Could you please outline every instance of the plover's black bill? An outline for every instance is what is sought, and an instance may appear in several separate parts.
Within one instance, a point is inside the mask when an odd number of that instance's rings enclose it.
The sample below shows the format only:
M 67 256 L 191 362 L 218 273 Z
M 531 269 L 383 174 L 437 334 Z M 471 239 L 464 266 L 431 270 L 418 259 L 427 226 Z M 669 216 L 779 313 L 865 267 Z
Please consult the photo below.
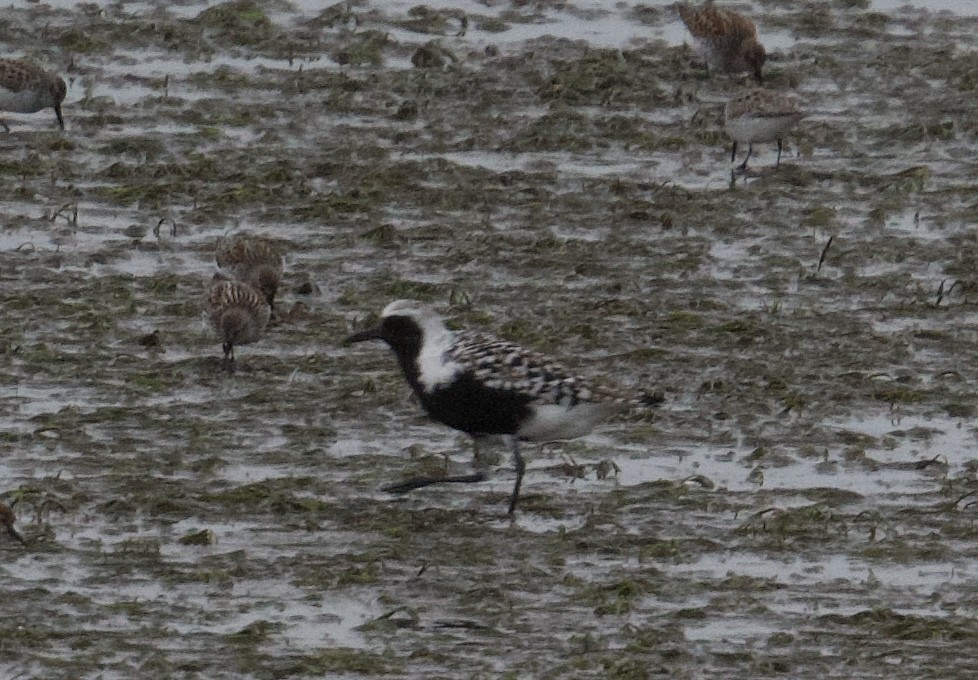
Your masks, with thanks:
M 366 329 L 348 336 L 345 340 L 345 344 L 351 344 L 366 341 L 383 339 L 382 330 L 380 326 L 377 327 Z

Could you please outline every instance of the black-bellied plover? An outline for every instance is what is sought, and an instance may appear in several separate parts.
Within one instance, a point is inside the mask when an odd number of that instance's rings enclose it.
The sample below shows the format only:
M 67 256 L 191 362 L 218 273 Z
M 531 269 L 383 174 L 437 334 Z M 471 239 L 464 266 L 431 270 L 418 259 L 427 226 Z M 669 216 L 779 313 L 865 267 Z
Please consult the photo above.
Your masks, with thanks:
M 46 71 L 32 63 L 24 60 L 0 59 L 0 110 L 21 113 L 33 113 L 46 108 L 53 108 L 60 128 L 64 130 L 64 122 L 62 114 L 61 105 L 66 95 L 67 87 L 65 81 L 55 73 Z M 10 128 L 5 121 L 0 120 L 0 124 L 9 132 Z
M 264 295 L 245 282 L 227 278 L 220 274 L 215 274 L 207 293 L 207 306 L 210 322 L 223 343 L 225 369 L 230 373 L 235 369 L 234 346 L 252 343 L 259 339 L 270 318 L 271 310 Z
M 778 148 L 776 167 L 779 167 L 783 144 L 783 138 L 804 116 L 793 98 L 783 93 L 766 89 L 756 88 L 747 91 L 733 98 L 726 104 L 724 118 L 726 131 L 733 140 L 731 163 L 735 162 L 738 142 L 748 144 L 748 153 L 738 170 L 746 171 L 748 161 L 752 153 L 752 145 L 756 142 L 776 141 Z
M 758 83 L 762 83 L 762 67 L 766 59 L 766 52 L 758 40 L 755 24 L 746 17 L 731 11 L 716 8 L 712 0 L 708 0 L 703 6 L 694 7 L 685 2 L 675 4 L 678 14 L 694 39 L 694 45 L 698 53 L 704 58 L 708 70 L 733 74 L 749 72 L 755 77 Z
M 525 470 L 525 462 L 519 450 L 518 440 L 542 442 L 570 439 L 584 435 L 606 418 L 633 405 L 657 403 L 662 397 L 639 394 L 630 395 L 577 376 L 544 356 L 513 343 L 472 332 L 449 330 L 435 311 L 425 304 L 411 300 L 398 300 L 387 305 L 377 326 L 351 335 L 347 342 L 383 340 L 393 351 L 408 382 L 427 413 L 433 419 L 477 438 L 488 435 L 503 435 L 510 438 L 516 474 L 508 511 L 511 515 L 516 507 Z M 482 471 L 469 475 L 438 477 L 421 477 L 390 486 L 384 490 L 399 492 L 443 482 L 477 482 L 485 479 Z

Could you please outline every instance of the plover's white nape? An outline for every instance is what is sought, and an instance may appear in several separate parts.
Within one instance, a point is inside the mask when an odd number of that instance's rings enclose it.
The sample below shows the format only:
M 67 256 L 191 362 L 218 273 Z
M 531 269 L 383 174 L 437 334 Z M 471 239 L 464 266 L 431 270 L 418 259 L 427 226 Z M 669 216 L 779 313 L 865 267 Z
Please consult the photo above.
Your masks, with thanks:
M 377 326 L 351 335 L 348 343 L 382 339 L 393 351 L 407 380 L 428 415 L 435 420 L 473 436 L 504 435 L 510 438 L 517 475 L 509 506 L 510 515 L 515 511 L 525 470 L 525 462 L 519 450 L 518 440 L 545 442 L 579 437 L 613 414 L 636 404 L 650 405 L 662 401 L 659 395 L 629 395 L 621 391 L 599 385 L 570 373 L 560 365 L 538 353 L 527 350 L 514 343 L 466 331 L 450 331 L 435 311 L 423 303 L 411 300 L 398 300 L 387 305 Z M 437 483 L 481 481 L 484 477 L 477 473 L 463 476 L 412 479 L 384 489 L 399 492 Z
M 270 318 L 270 308 L 264 296 L 247 283 L 231 279 L 216 273 L 207 292 L 207 308 L 211 324 L 221 339 L 223 344 L 225 369 L 230 373 L 234 371 L 235 363 L 233 347 L 237 345 L 253 343 L 259 339 Z
M 783 144 L 783 137 L 804 117 L 804 113 L 800 111 L 794 98 L 780 92 L 759 88 L 755 88 L 736 96 L 726 104 L 724 117 L 726 131 L 733 140 L 731 163 L 735 162 L 738 142 L 748 144 L 748 153 L 738 170 L 746 171 L 748 161 L 752 153 L 752 145 L 756 142 L 776 141 L 778 148 L 776 167 L 779 167 Z
M 281 251 L 276 243 L 269 239 L 254 235 L 246 231 L 240 231 L 225 236 L 218 242 L 216 252 L 216 261 L 219 267 L 236 278 L 249 284 L 264 295 L 270 307 L 274 308 L 274 299 L 282 278 L 283 270 L 283 259 Z
M 694 7 L 685 2 L 676 3 L 675 7 L 680 17 L 694 39 L 695 48 L 704 59 L 709 70 L 733 74 L 749 72 L 755 77 L 758 83 L 762 83 L 762 67 L 766 59 L 766 52 L 758 40 L 755 24 L 744 16 L 728 10 L 716 9 L 712 0 L 708 0 L 703 6 Z
M 60 128 L 64 131 L 64 122 L 62 114 L 61 105 L 66 95 L 67 87 L 65 81 L 55 73 L 45 71 L 35 64 L 24 60 L 0 59 L 0 110 L 22 113 L 33 113 L 46 108 L 53 108 Z M 0 124 L 9 132 L 9 127 L 5 121 L 0 120 Z

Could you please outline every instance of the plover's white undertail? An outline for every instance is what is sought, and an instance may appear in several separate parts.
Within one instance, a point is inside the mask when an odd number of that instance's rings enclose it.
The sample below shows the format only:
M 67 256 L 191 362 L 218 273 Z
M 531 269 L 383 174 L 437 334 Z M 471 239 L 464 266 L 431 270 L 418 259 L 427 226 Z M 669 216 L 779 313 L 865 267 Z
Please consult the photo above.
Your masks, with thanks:
M 450 331 L 435 311 L 423 303 L 411 300 L 398 300 L 385 307 L 378 326 L 350 335 L 348 343 L 383 339 L 395 354 L 405 377 L 427 413 L 435 420 L 473 436 L 504 435 L 510 438 L 517 475 L 509 506 L 510 515 L 515 510 L 525 470 L 525 462 L 519 450 L 518 440 L 545 442 L 579 437 L 613 414 L 637 404 L 650 405 L 662 400 L 660 395 L 629 394 L 576 376 L 541 354 L 525 349 L 514 343 L 466 331 Z M 485 478 L 481 472 L 472 475 L 415 478 L 384 489 L 399 492 L 443 482 L 477 482 Z

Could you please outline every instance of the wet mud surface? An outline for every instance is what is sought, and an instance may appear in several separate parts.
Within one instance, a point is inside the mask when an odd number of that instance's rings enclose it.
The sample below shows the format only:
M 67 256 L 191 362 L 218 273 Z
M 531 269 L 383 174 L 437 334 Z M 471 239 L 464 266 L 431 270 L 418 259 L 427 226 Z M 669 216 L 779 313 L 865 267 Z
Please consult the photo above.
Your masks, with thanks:
M 379 2 L 316 8 L 287 3 L 22 5 L 4 11 L 4 49 L 57 67 L 70 82 L 62 136 L 51 112 L 8 116 L 13 132 L 0 135 L 0 496 L 14 507 L 27 547 L 1 534 L 0 675 L 5 677 L 792 678 L 965 677 L 978 671 L 978 553 L 975 404 L 978 367 L 976 19 L 914 9 L 879 11 L 861 0 L 760 2 L 751 9 L 770 51 L 769 85 L 799 94 L 807 113 L 776 172 L 774 144 L 756 146 L 751 175 L 732 181 L 721 107 L 741 85 L 707 78 L 673 14 L 661 4 L 485 3 L 422 6 Z M 398 296 L 432 301 L 458 324 L 520 341 L 610 384 L 664 389 L 667 401 L 653 413 L 630 413 L 575 441 L 533 450 L 517 518 L 504 516 L 513 473 L 503 446 L 492 482 L 390 497 L 379 487 L 415 474 L 467 469 L 473 447 L 465 437 L 426 420 L 382 347 L 343 347 L 342 338 Z M 228 378 L 201 306 L 217 238 L 237 227 L 277 238 L 288 254 L 278 317 L 261 342 L 237 350 L 238 373 Z

